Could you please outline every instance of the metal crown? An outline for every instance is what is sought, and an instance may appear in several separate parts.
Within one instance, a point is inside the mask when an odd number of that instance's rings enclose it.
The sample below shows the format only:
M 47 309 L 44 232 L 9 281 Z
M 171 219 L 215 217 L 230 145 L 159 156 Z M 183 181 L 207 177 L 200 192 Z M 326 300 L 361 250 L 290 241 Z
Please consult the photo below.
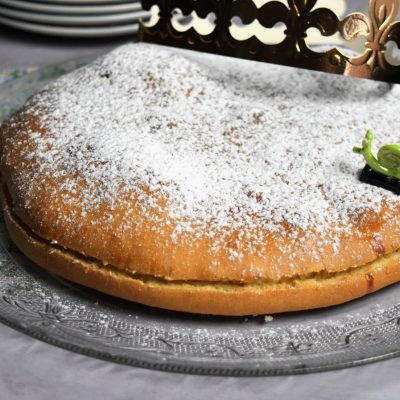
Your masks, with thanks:
M 154 6 L 158 6 L 158 20 L 153 26 L 147 26 L 142 23 L 140 27 L 140 40 L 154 43 L 258 61 L 297 67 L 356 77 L 400 83 L 400 67 L 389 62 L 385 54 L 387 42 L 394 41 L 400 49 L 400 21 L 395 21 L 399 6 L 398 0 L 369 0 L 369 15 L 358 13 L 349 14 L 341 20 L 333 11 L 327 8 L 318 8 L 316 0 L 287 0 L 287 5 L 279 1 L 268 1 L 258 8 L 252 0 L 142 0 L 143 9 L 149 10 Z M 284 39 L 279 44 L 264 44 L 255 35 L 245 40 L 237 40 L 232 35 L 231 30 L 233 17 L 238 17 L 245 26 L 256 20 L 265 28 L 273 28 L 275 24 L 282 23 L 286 26 Z M 362 35 L 366 40 L 362 53 L 355 56 L 347 55 L 337 47 L 318 52 L 307 43 L 307 30 L 314 27 L 324 36 L 329 37 L 339 33 L 345 44 Z M 192 27 L 184 31 L 176 30 L 172 22 L 176 10 L 180 10 L 183 15 L 191 15 L 194 11 L 199 18 L 205 19 L 211 13 L 215 14 L 215 26 L 211 33 L 202 35 Z

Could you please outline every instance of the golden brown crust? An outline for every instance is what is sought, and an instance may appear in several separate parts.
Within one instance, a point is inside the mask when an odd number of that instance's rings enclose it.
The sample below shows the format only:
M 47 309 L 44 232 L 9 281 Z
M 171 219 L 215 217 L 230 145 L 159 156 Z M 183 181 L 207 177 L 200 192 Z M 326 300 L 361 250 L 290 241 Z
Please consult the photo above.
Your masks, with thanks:
M 73 198 L 70 193 L 66 203 L 64 193 L 59 190 L 59 180 L 52 177 L 52 171 L 43 171 L 38 168 L 38 160 L 26 158 L 26 150 L 33 146 L 27 132 L 31 130 L 45 134 L 38 124 L 37 117 L 26 114 L 23 109 L 7 124 L 0 129 L 1 151 L 0 169 L 12 200 L 13 211 L 33 232 L 46 240 L 56 242 L 64 247 L 100 260 L 122 270 L 128 270 L 169 280 L 230 281 L 248 283 L 264 280 L 276 280 L 325 272 L 332 273 L 359 267 L 375 260 L 382 255 L 391 253 L 400 247 L 400 231 L 399 218 L 391 218 L 394 214 L 383 205 L 381 213 L 371 212 L 354 217 L 355 228 L 353 234 L 342 235 L 335 249 L 316 234 L 300 247 L 288 237 L 292 229 L 287 226 L 285 235 L 264 233 L 263 247 L 258 249 L 256 244 L 251 255 L 246 249 L 246 240 L 238 241 L 235 231 L 230 237 L 221 239 L 225 243 L 216 251 L 212 250 L 213 240 L 205 236 L 197 236 L 186 233 L 175 242 L 171 238 L 175 223 L 169 216 L 166 208 L 157 216 L 165 222 L 162 227 L 144 216 L 137 204 L 137 200 L 133 194 L 122 194 L 112 209 L 104 203 L 95 211 L 82 211 L 79 190 Z M 141 221 L 140 224 L 121 229 L 123 219 L 128 209 L 131 221 Z M 28 176 L 34 182 L 33 189 L 27 194 L 20 182 Z M 243 254 L 242 258 L 230 258 L 228 253 L 232 246 L 237 246 L 241 246 L 232 249 Z M 103 218 L 107 214 L 112 216 L 110 223 Z M 19 135 L 18 141 L 12 139 L 17 131 Z M 321 257 L 313 257 L 316 251 Z M 399 215 L 400 209 L 394 212 Z
M 3 209 L 7 227 L 12 238 L 21 250 L 32 260 L 44 268 L 67 279 L 115 296 L 149 305 L 173 310 L 208 314 L 240 316 L 245 315 L 266 314 L 324 307 L 339 304 L 362 296 L 400 280 L 400 251 L 381 257 L 369 264 L 343 272 L 319 275 L 283 281 L 278 283 L 264 282 L 249 284 L 198 282 L 174 282 L 122 272 L 115 268 L 103 267 L 97 263 L 47 242 L 33 235 L 17 221 L 3 196 Z

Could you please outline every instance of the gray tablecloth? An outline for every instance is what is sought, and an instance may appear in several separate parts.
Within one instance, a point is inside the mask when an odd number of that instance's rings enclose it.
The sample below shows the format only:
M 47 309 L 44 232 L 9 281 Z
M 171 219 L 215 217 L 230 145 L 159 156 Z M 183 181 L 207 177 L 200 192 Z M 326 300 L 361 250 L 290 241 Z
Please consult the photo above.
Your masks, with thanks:
M 176 399 L 192 399 L 217 398 L 221 400 L 272 398 L 287 399 L 343 399 L 348 398 L 353 400 L 400 399 L 400 358 L 356 368 L 316 374 L 299 376 L 261 378 L 232 378 L 195 376 L 167 373 L 124 366 L 102 361 L 77 354 L 43 343 L 0 324 L 0 399 L 8 400 L 21 399 L 33 400 L 106 399 L 115 399 L 120 400 L 149 398 Z M 14 67 L 46 65 L 87 55 L 101 53 L 131 39 L 126 37 L 112 40 L 80 41 L 47 38 L 30 34 L 17 32 L 0 26 L 0 70 Z

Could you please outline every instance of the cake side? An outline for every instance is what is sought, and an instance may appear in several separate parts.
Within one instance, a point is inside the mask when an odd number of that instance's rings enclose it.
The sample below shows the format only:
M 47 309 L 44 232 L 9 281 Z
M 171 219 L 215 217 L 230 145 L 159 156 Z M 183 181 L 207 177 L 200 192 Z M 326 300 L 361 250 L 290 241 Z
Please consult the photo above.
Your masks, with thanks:
M 42 267 L 64 278 L 114 296 L 152 306 L 178 311 L 215 315 L 236 316 L 267 314 L 304 310 L 332 306 L 366 295 L 400 280 L 400 255 L 398 251 L 386 256 L 380 257 L 372 263 L 343 272 L 328 274 L 317 274 L 307 277 L 284 280 L 279 282 L 263 281 L 252 283 L 193 281 L 169 281 L 135 273 L 124 272 L 111 266 L 107 267 L 87 257 L 69 251 L 45 241 L 32 234 L 13 217 L 13 213 L 8 206 L 3 195 L 2 201 L 4 216 L 9 233 L 16 244 L 29 258 Z

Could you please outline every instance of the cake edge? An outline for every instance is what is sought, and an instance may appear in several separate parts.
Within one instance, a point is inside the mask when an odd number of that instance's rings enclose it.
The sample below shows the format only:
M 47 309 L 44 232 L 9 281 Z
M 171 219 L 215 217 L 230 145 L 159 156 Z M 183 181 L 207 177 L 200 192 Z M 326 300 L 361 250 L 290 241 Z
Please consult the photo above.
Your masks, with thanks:
M 5 223 L 11 238 L 20 250 L 32 261 L 48 271 L 68 280 L 116 297 L 150 306 L 191 313 L 232 316 L 260 315 L 320 308 L 336 305 L 358 298 L 387 286 L 400 280 L 400 251 L 393 252 L 363 266 L 322 278 L 315 277 L 303 279 L 295 279 L 288 282 L 253 284 L 222 283 L 214 282 L 206 283 L 162 281 L 161 279 L 142 279 L 134 277 L 116 269 L 103 268 L 89 259 L 77 257 L 72 253 L 32 235 L 15 217 L 3 191 L 1 199 Z

